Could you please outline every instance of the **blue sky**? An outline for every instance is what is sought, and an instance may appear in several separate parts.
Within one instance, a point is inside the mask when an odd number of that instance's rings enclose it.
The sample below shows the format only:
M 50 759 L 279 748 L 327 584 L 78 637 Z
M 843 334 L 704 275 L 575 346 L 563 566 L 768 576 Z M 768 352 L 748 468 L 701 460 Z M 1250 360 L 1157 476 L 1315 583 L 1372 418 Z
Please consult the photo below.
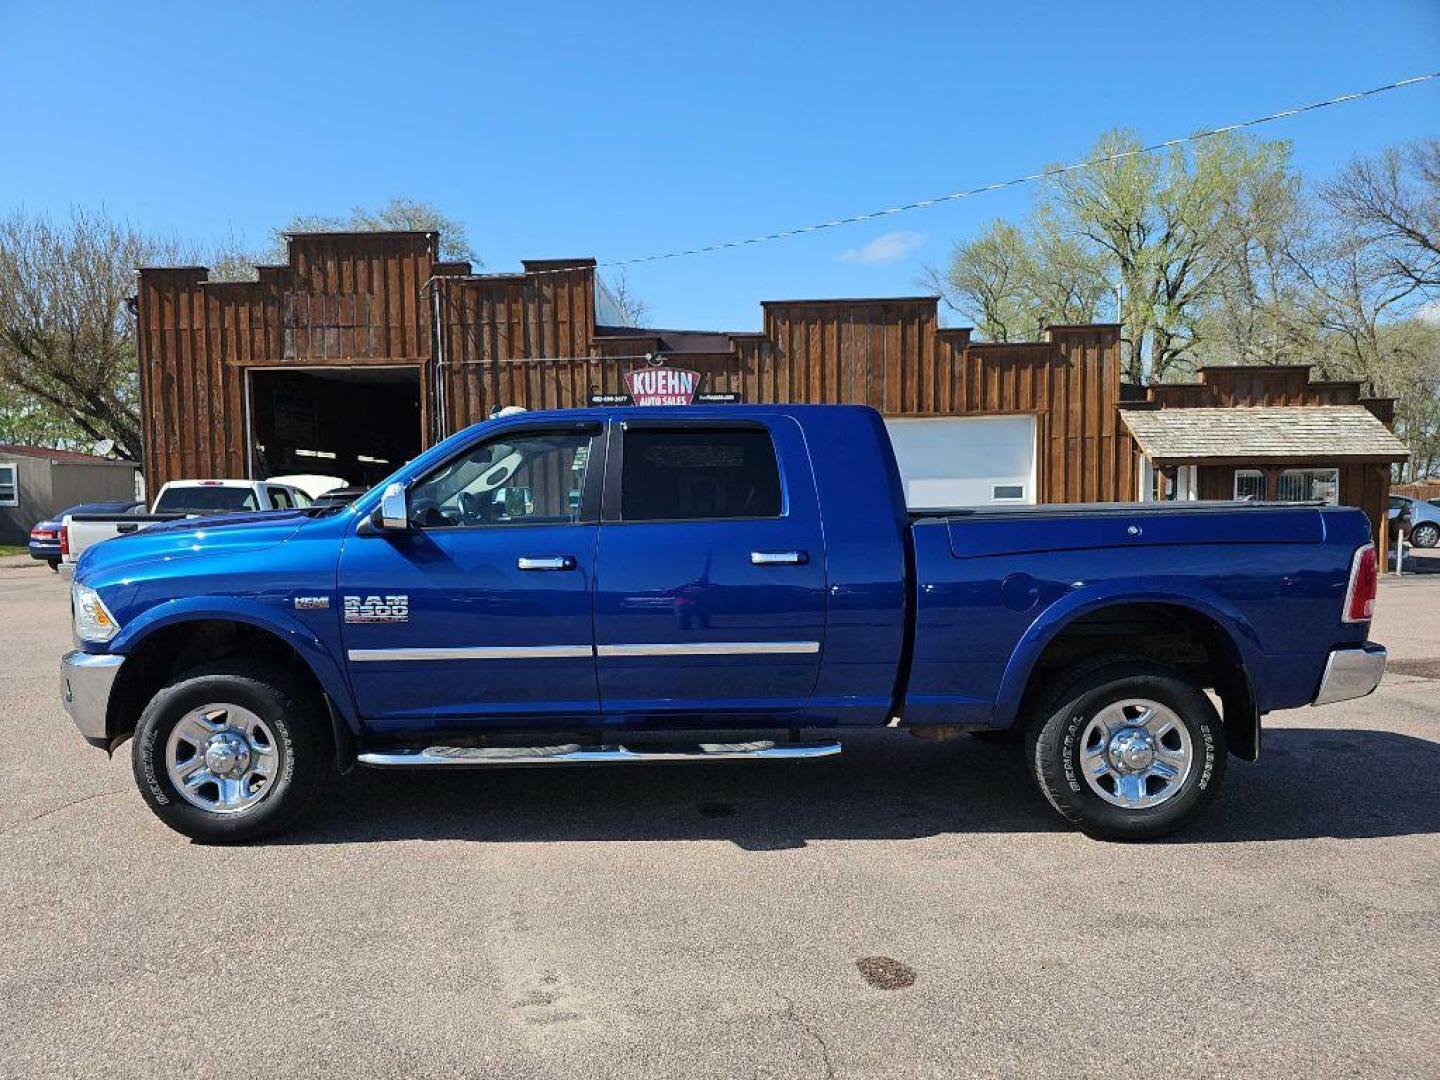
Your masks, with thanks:
M 1433 0 L 1351 2 L 863 4 L 387 4 L 212 3 L 80 5 L 0 0 L 0 207 L 52 211 L 102 202 L 140 225 L 208 241 L 230 235 L 256 246 L 291 214 L 339 212 L 400 194 L 431 201 L 465 222 L 488 270 L 516 269 L 521 258 L 592 255 L 606 261 L 746 236 L 973 186 L 1081 157 L 1102 130 L 1124 124 L 1155 140 L 1440 68 L 1440 4 Z M 1029 199 L 1021 189 L 790 241 L 631 269 L 630 284 L 650 303 L 654 325 L 756 330 L 761 299 L 918 294 L 921 270 L 996 216 L 1021 214 Z M 1267 128 L 1266 136 L 1289 138 L 1301 169 L 1317 178 L 1359 153 L 1440 131 L 1440 80 Z

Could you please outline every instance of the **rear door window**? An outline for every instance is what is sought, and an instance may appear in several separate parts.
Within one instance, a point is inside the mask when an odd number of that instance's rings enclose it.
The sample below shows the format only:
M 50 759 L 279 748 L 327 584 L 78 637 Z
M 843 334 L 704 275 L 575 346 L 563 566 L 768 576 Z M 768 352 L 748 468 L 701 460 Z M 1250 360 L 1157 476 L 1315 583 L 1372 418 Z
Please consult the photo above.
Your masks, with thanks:
M 773 518 L 781 516 L 781 487 L 775 450 L 769 433 L 761 428 L 686 427 L 671 429 L 635 429 L 624 432 L 621 490 L 621 518 L 625 521 L 661 521 L 717 519 Z
M 271 485 L 267 487 L 267 492 L 272 508 L 277 509 L 292 509 L 294 504 L 289 491 L 282 487 Z

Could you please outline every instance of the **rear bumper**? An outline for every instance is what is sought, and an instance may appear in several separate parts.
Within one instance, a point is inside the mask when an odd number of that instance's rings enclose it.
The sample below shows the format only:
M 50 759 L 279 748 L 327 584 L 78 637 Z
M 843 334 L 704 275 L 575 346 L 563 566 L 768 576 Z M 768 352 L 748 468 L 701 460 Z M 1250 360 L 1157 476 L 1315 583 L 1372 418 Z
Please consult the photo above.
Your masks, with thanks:
M 1379 644 L 1368 642 L 1362 646 L 1336 649 L 1329 654 L 1318 692 L 1311 705 L 1323 705 L 1363 697 L 1374 691 L 1382 679 L 1387 664 L 1387 650 Z
M 61 557 L 60 546 L 58 542 L 43 542 L 29 541 L 28 546 L 29 552 L 32 558 L 39 560 L 59 559 Z
M 78 650 L 67 653 L 61 660 L 61 702 L 86 740 L 101 741 L 107 739 L 107 718 L 111 689 L 125 658 L 120 655 L 86 653 Z

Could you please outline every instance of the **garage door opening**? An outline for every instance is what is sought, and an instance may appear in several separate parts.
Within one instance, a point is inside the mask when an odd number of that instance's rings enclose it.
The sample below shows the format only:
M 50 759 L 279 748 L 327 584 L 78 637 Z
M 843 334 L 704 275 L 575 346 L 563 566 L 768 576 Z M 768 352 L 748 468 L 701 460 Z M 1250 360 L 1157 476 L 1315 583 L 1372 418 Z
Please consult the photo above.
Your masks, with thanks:
M 370 486 L 419 453 L 422 441 L 419 368 L 397 367 L 308 369 L 304 371 L 252 370 L 249 374 L 250 450 L 252 479 L 299 474 L 334 476 L 353 486 Z
M 892 441 L 910 510 L 922 510 L 984 505 L 1029 504 L 1036 502 L 1036 423 L 1033 415 L 1009 415 L 922 419 L 886 419 L 886 425 Z

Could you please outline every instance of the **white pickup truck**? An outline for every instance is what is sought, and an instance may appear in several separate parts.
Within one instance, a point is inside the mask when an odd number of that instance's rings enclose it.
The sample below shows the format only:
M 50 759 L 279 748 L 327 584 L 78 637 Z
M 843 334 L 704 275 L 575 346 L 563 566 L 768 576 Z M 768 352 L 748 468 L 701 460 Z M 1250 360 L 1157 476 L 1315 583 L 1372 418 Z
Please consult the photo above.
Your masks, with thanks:
M 313 499 L 299 486 L 277 480 L 256 481 L 225 479 L 173 481 L 161 487 L 149 514 L 90 514 L 68 515 L 61 520 L 61 558 L 64 563 L 73 564 L 88 547 L 121 535 L 127 535 L 161 522 L 196 516 L 302 508 L 311 505 Z

